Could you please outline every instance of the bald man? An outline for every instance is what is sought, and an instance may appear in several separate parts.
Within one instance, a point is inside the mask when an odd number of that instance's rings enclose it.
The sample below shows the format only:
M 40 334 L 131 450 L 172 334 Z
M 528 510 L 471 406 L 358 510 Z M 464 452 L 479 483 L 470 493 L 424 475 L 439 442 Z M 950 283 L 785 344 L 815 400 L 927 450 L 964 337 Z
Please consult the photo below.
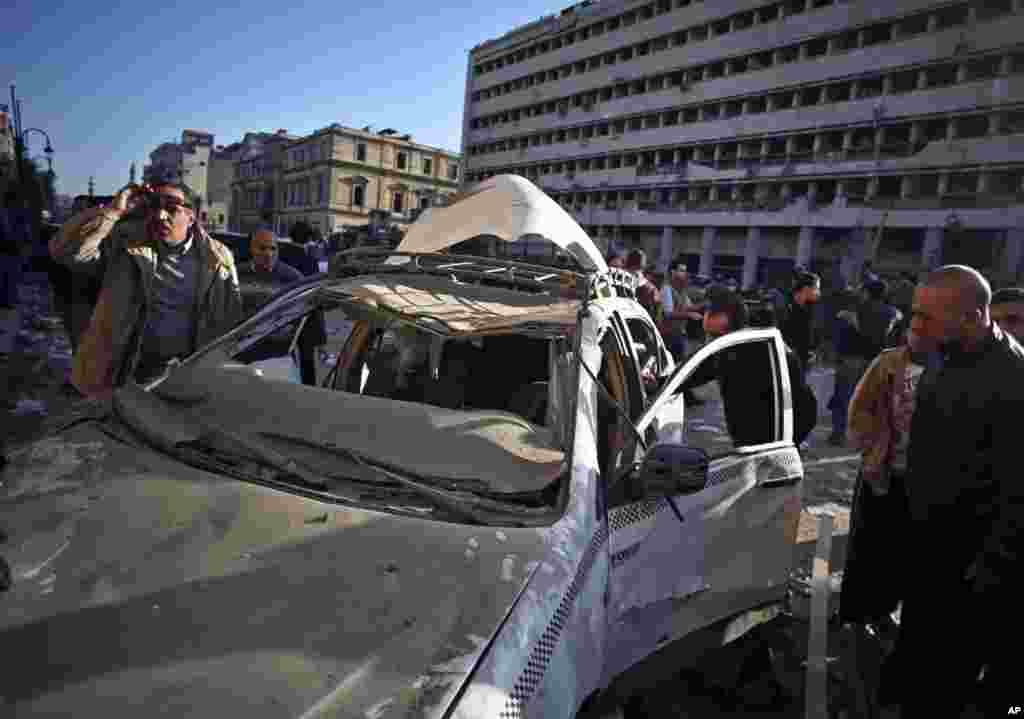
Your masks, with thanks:
M 257 311 L 281 289 L 305 278 L 300 271 L 279 259 L 276 239 L 270 230 L 262 229 L 254 233 L 250 241 L 251 261 L 240 268 L 239 279 L 245 316 L 249 317 Z M 326 343 L 326 336 L 323 313 L 318 310 L 310 317 L 299 339 L 300 370 L 303 384 L 316 386 L 315 347 Z M 271 338 L 262 341 L 242 354 L 238 359 L 243 362 L 251 362 L 286 355 L 295 328 L 288 326 L 283 328 Z
M 908 450 L 906 487 L 910 516 L 906 532 L 892 538 L 894 550 L 906 545 L 906 584 L 899 649 L 900 665 L 906 668 L 901 717 L 958 716 L 976 692 L 979 670 L 987 664 L 986 712 L 1007 713 L 1006 700 L 1021 704 L 1019 689 L 1015 698 L 1004 696 L 1009 686 L 1009 665 L 996 659 L 1019 652 L 1020 622 L 1015 585 L 1021 575 L 1024 531 L 1024 478 L 1021 471 L 1019 416 L 1024 404 L 1024 348 L 991 320 L 991 288 L 983 276 L 969 266 L 949 265 L 932 272 L 914 294 L 910 333 L 940 350 L 920 381 Z
M 1015 287 L 998 290 L 993 295 L 991 306 L 992 319 L 1003 330 L 1014 337 L 1019 342 L 1024 343 L 1024 288 Z

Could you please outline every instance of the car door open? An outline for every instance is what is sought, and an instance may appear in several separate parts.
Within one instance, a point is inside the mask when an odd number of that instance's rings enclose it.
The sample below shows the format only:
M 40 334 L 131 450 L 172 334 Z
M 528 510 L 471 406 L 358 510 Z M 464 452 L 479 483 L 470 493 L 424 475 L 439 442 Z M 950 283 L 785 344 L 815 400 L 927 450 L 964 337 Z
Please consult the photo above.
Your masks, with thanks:
M 783 343 L 777 330 L 743 330 L 715 340 L 700 350 L 670 377 L 636 424 L 640 433 L 657 435 L 657 440 L 637 462 L 637 471 L 621 480 L 634 483 L 633 491 L 613 494 L 630 498 L 609 509 L 612 561 L 610 601 L 613 672 L 621 672 L 657 649 L 664 641 L 680 638 L 704 626 L 784 596 L 799 513 L 802 466 L 792 441 L 793 425 Z M 695 382 L 700 382 L 707 401 L 699 406 L 682 408 L 679 396 Z

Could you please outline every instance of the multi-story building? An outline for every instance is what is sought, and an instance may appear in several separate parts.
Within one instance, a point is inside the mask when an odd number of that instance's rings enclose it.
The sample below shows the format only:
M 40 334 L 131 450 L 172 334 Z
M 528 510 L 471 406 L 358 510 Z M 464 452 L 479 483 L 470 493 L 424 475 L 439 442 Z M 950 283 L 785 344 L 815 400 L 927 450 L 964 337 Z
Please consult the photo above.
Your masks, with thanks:
M 8 113 L 0 111 L 0 182 L 14 176 L 15 160 L 15 148 L 13 122 Z
M 209 221 L 208 204 L 208 196 L 210 163 L 214 148 L 214 135 L 205 131 L 183 130 L 180 143 L 163 143 L 150 153 L 150 164 L 143 168 L 143 181 L 169 180 L 181 181 L 191 189 L 203 202 L 200 211 L 203 221 Z
M 413 142 L 411 136 L 387 129 L 374 133 L 368 127 L 361 130 L 333 125 L 289 143 L 278 201 L 280 208 L 277 224 L 279 234 L 285 234 L 294 223 L 303 220 L 327 235 L 347 225 L 366 225 L 371 209 L 389 210 L 393 222 L 400 224 L 414 219 L 420 209 L 443 201 L 458 190 L 461 159 L 457 154 Z
M 963 262 L 983 269 L 1000 282 L 1019 274 L 1024 242 L 1024 0 L 904 0 L 896 4 L 870 0 L 606 0 L 574 6 L 478 46 L 469 52 L 463 136 L 467 181 L 513 172 L 533 180 L 566 207 L 601 245 L 641 246 L 661 260 L 685 254 L 693 271 L 731 273 L 750 286 L 797 263 L 824 271 L 839 269 L 850 279 L 867 258 L 880 268 L 919 270 L 943 262 Z
M 232 192 L 232 184 L 235 178 L 235 167 L 245 148 L 242 142 L 237 142 L 228 146 L 216 145 L 210 156 L 207 175 L 207 192 L 205 204 L 207 215 L 207 227 L 211 230 L 224 230 L 228 228 L 228 223 L 231 216 Z
M 252 232 L 264 225 L 278 229 L 277 216 L 279 212 L 277 201 L 285 159 L 287 145 L 298 138 L 281 129 L 274 133 L 258 132 L 246 133 L 237 151 L 237 158 L 234 162 L 229 221 L 229 228 L 234 231 L 246 233 Z

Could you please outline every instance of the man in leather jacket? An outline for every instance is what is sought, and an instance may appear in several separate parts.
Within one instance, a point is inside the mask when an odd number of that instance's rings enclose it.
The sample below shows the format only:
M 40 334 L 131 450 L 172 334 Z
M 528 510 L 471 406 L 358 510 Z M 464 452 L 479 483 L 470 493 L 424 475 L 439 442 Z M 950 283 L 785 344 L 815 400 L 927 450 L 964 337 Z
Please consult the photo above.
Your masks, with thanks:
M 963 265 L 949 265 L 932 272 L 914 294 L 911 331 L 941 347 L 941 361 L 926 370 L 920 382 L 910 434 L 906 487 L 911 524 L 898 540 L 911 542 L 899 650 L 906 669 L 902 717 L 957 716 L 977 691 L 980 669 L 987 665 L 983 704 L 986 712 L 1006 716 L 1010 700 L 1020 705 L 1020 694 L 1010 697 L 1010 658 L 1020 645 L 1019 593 L 1010 588 L 1020 576 L 1024 554 L 1024 482 L 1021 478 L 1019 430 L 1014 421 L 1024 403 L 1024 348 L 990 320 L 991 289 L 980 273 Z

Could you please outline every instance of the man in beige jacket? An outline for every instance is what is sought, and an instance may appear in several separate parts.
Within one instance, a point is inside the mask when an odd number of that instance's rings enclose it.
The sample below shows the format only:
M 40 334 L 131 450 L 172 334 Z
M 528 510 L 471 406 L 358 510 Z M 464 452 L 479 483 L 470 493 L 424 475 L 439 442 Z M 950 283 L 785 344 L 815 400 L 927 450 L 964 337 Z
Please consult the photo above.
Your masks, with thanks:
M 196 198 L 185 184 L 164 183 L 148 188 L 129 186 L 116 195 L 110 207 L 90 208 L 71 218 L 49 243 L 51 257 L 77 273 L 102 279 L 102 288 L 88 325 L 81 336 L 72 369 L 72 383 L 85 396 L 102 397 L 130 379 L 143 384 L 162 375 L 173 360 L 185 357 L 231 328 L 242 318 L 242 306 L 234 260 L 228 248 L 209 237 L 196 218 Z

